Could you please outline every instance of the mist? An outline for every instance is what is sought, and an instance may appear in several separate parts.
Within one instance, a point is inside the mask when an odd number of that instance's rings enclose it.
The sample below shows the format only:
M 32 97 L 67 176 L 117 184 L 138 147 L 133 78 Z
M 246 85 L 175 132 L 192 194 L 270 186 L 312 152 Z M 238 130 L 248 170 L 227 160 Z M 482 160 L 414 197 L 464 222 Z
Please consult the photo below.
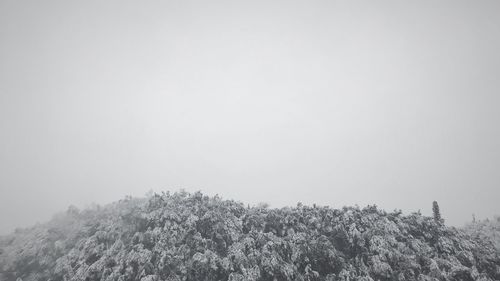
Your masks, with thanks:
M 275 207 L 312 203 L 336 207 L 375 204 L 383 209 L 432 214 L 432 201 L 438 201 L 446 224 L 459 226 L 472 219 L 472 214 L 481 219 L 500 214 L 500 133 L 499 88 L 500 84 L 500 3 L 496 1 L 383 2 L 289 1 L 81 1 L 0 1 L 0 234 L 50 219 L 52 215 L 73 205 L 83 208 L 91 203 L 104 204 L 118 200 L 126 195 L 143 196 L 147 191 L 180 190 L 197 191 L 250 204 L 266 202 Z

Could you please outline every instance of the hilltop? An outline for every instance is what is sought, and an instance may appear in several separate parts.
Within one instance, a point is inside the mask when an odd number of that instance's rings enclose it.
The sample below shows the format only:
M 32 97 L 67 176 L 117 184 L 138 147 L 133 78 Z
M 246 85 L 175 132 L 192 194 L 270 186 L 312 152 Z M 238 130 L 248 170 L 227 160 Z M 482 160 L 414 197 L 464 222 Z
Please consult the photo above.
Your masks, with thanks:
M 500 256 L 492 240 L 473 231 L 457 229 L 419 213 L 404 215 L 399 211 L 387 212 L 374 206 L 334 208 L 302 205 L 275 209 L 264 206 L 246 206 L 242 203 L 196 193 L 177 192 L 157 194 L 144 198 L 127 198 L 108 205 L 80 210 L 73 207 L 55 217 L 49 222 L 15 232 L 0 239 L 0 267 L 4 280 L 49 280 L 124 281 L 133 280 L 150 281 L 173 280 L 383 280 L 500 280 Z

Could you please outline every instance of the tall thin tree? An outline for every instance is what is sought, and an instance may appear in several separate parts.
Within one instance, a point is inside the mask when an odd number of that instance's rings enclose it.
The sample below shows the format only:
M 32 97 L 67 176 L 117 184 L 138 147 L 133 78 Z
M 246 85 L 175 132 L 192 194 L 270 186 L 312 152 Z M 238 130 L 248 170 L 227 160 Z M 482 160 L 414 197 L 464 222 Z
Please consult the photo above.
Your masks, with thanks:
M 444 221 L 441 216 L 440 211 L 439 205 L 438 205 L 437 201 L 433 201 L 433 212 L 434 220 L 438 223 L 442 224 Z

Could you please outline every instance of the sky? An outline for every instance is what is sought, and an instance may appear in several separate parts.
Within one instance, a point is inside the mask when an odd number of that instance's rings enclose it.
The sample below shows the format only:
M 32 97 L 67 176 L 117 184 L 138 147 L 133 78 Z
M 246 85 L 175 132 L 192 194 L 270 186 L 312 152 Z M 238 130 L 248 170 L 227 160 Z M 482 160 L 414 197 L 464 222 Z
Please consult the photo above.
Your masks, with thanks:
M 186 189 L 252 204 L 267 202 L 273 207 L 294 206 L 297 202 L 333 206 L 374 204 L 389 211 L 400 208 L 405 214 L 419 210 L 429 216 L 435 199 L 447 224 L 459 226 L 472 219 L 472 213 L 480 220 L 500 214 L 500 16 L 500 1 L 258 1 L 70 1 L 0 0 L 0 234 L 50 219 L 53 214 L 74 205 L 83 208 L 93 203 L 104 204 L 121 199 L 127 195 L 142 196 L 147 192 Z

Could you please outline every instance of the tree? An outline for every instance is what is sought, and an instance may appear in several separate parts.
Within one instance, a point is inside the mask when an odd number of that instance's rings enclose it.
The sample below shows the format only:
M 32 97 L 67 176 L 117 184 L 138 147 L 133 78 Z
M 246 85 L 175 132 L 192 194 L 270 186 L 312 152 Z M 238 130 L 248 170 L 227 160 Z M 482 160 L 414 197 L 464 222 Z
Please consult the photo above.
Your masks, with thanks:
M 433 215 L 434 219 L 437 223 L 442 224 L 444 221 L 441 216 L 439 206 L 437 202 L 438 201 L 433 201 Z

